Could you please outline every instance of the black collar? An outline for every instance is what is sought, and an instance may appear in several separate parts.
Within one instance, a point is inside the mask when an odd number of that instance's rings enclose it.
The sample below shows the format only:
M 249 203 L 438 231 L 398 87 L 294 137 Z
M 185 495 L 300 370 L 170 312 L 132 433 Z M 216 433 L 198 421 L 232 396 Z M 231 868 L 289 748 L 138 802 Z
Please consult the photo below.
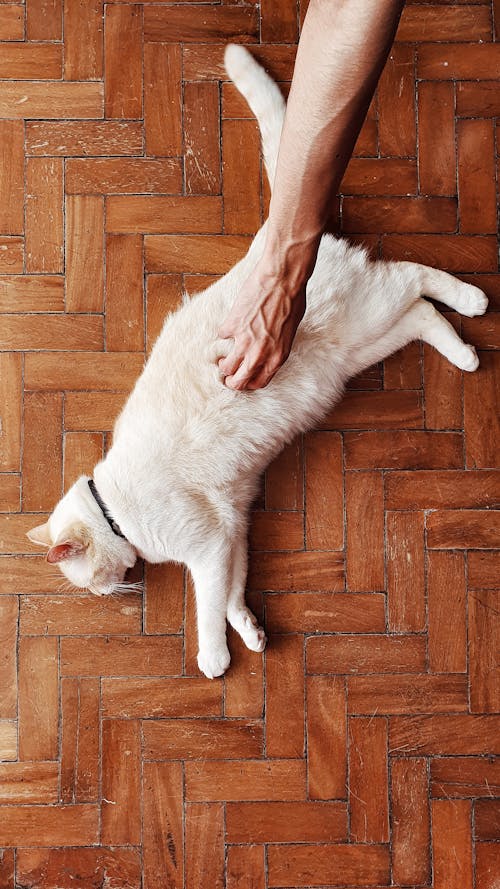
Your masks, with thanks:
M 126 540 L 127 539 L 121 530 L 117 522 L 112 517 L 109 511 L 97 490 L 93 479 L 89 479 L 88 482 L 89 488 L 93 496 L 101 510 L 112 531 L 118 536 Z

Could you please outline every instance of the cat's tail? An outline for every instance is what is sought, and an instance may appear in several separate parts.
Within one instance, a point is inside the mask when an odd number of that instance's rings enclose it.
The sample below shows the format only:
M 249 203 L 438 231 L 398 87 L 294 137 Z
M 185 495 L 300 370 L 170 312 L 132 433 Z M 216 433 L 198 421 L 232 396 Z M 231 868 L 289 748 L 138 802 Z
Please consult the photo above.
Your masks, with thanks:
M 225 52 L 225 67 L 230 77 L 244 97 L 258 121 L 261 134 L 264 159 L 268 177 L 271 187 L 273 185 L 281 132 L 285 111 L 285 102 L 279 88 L 263 68 L 243 46 L 229 43 Z

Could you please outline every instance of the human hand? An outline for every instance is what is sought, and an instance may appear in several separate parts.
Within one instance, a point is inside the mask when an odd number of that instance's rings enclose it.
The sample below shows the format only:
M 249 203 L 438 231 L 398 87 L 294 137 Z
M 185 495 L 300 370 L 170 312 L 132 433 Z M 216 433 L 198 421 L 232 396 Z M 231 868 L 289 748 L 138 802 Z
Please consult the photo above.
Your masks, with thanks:
M 286 360 L 290 352 L 295 334 L 306 308 L 305 284 L 292 284 L 285 276 L 266 270 L 265 264 L 261 262 L 243 285 L 231 310 L 219 330 L 219 337 L 234 340 L 234 344 L 227 357 L 219 359 L 219 368 L 225 377 L 225 385 L 233 389 L 241 390 L 245 389 L 252 390 L 265 387 Z

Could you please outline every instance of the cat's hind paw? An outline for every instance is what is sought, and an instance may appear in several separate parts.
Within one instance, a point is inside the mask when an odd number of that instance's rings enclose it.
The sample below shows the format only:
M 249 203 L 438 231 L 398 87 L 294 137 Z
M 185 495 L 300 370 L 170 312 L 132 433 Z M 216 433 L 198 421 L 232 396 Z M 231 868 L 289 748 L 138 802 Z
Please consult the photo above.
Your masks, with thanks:
M 481 289 L 473 285 L 469 285 L 462 282 L 459 291 L 457 304 L 456 308 L 460 313 L 469 317 L 473 317 L 485 314 L 488 304 L 488 299 Z
M 226 645 L 223 648 L 211 650 L 199 651 L 197 659 L 198 665 L 200 670 L 207 678 L 212 679 L 217 677 L 223 675 L 229 666 L 230 662 L 230 654 Z
M 472 372 L 478 368 L 479 364 L 479 359 L 476 351 L 474 347 L 464 343 L 455 362 L 456 366 L 465 371 Z

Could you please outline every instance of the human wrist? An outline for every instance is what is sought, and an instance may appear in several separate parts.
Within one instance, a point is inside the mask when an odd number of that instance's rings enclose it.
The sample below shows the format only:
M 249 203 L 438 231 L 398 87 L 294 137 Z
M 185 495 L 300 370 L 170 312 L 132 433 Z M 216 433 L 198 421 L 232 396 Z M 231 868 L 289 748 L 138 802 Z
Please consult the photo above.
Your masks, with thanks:
M 292 293 L 298 292 L 304 287 L 313 271 L 319 246 L 321 235 L 314 235 L 297 238 L 290 235 L 275 235 L 269 231 L 260 263 L 260 270 L 266 277 L 274 279 L 280 283 L 283 288 Z

